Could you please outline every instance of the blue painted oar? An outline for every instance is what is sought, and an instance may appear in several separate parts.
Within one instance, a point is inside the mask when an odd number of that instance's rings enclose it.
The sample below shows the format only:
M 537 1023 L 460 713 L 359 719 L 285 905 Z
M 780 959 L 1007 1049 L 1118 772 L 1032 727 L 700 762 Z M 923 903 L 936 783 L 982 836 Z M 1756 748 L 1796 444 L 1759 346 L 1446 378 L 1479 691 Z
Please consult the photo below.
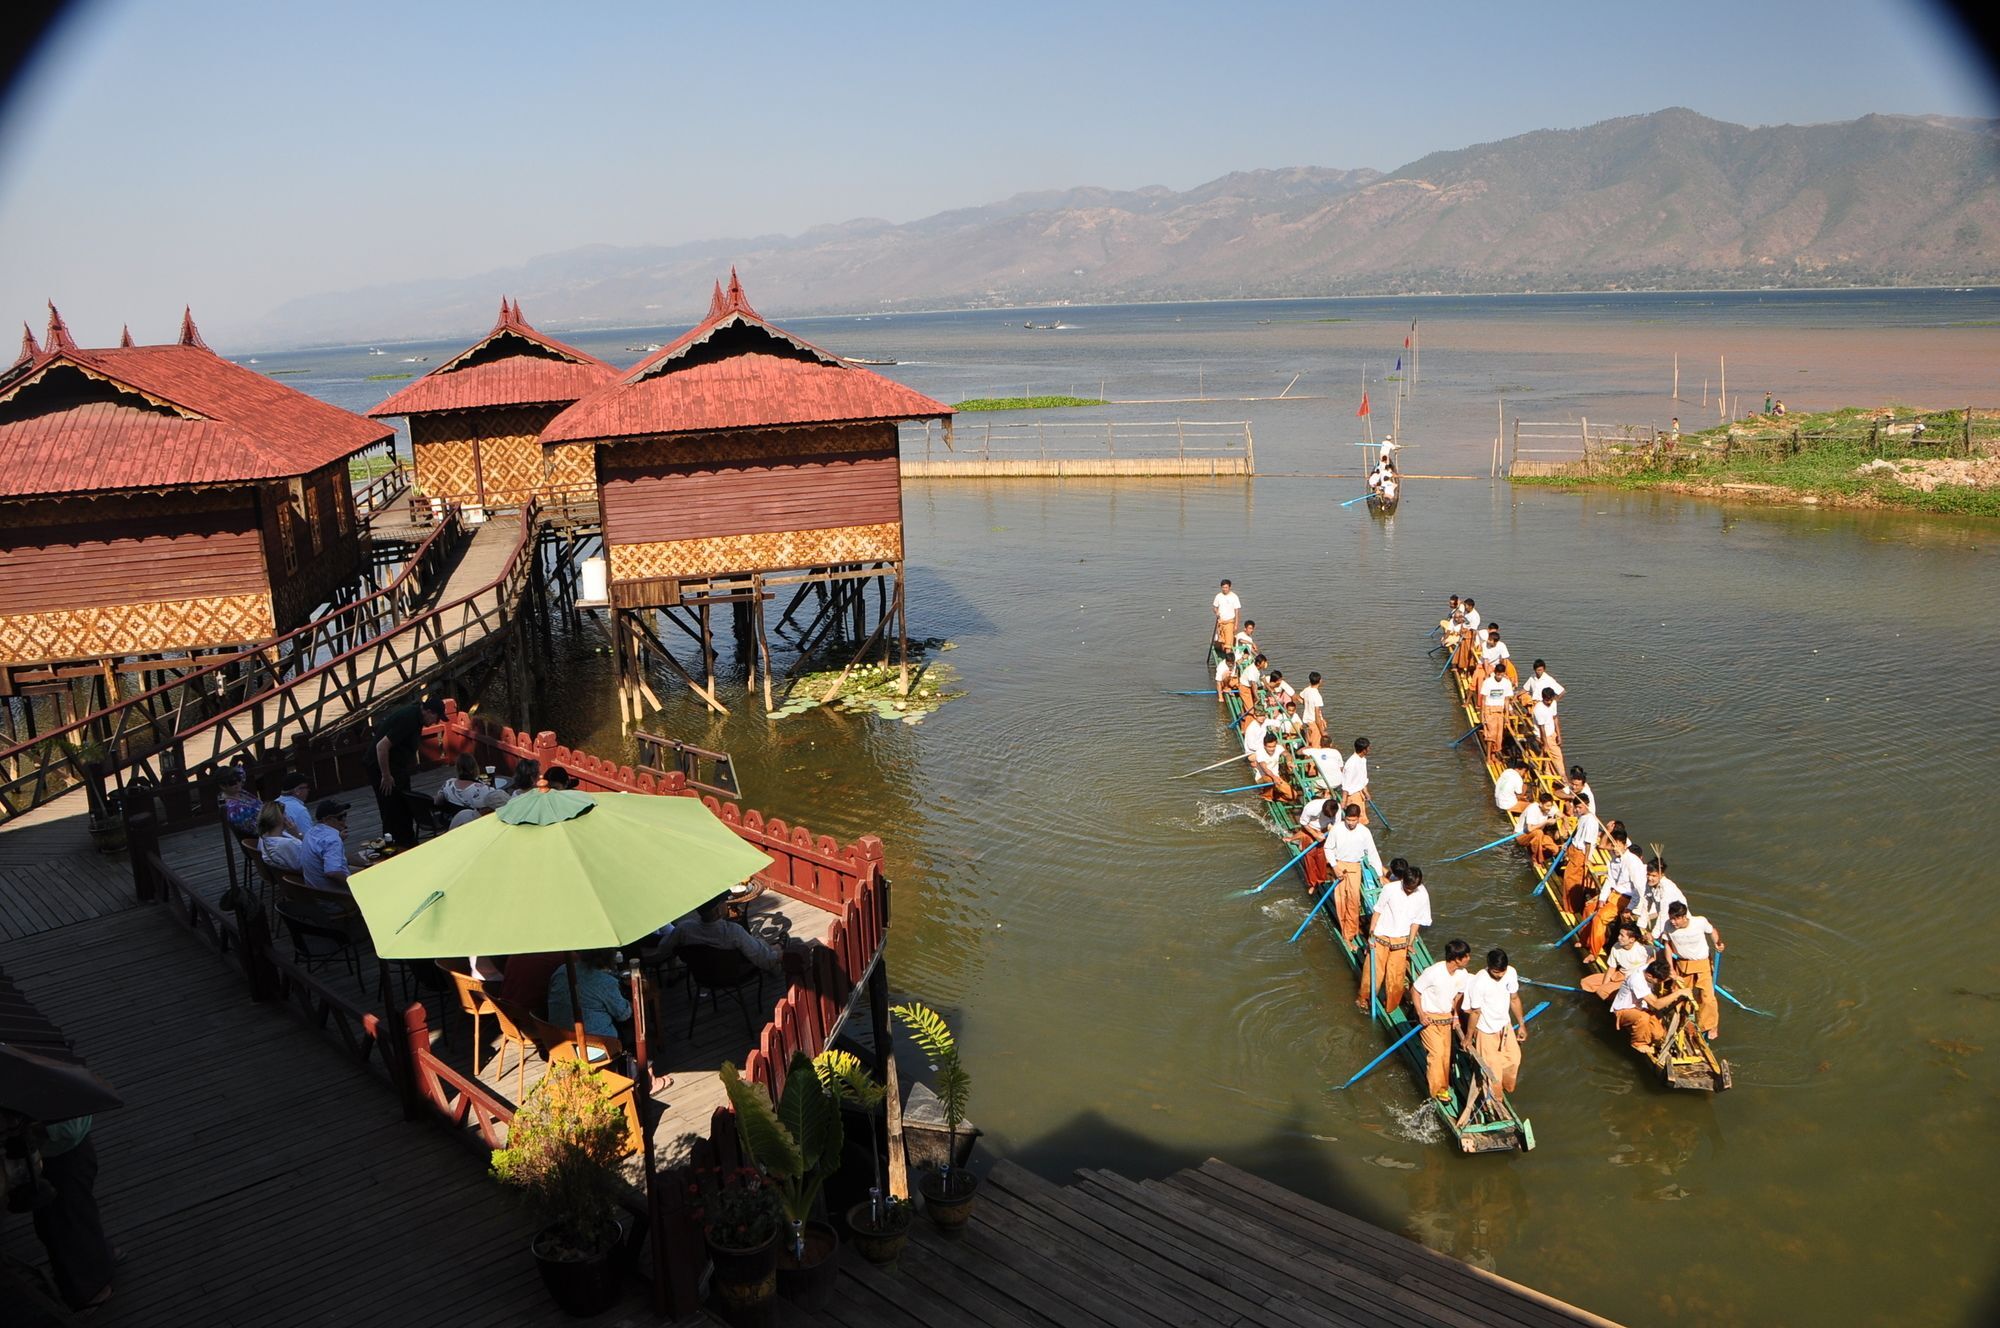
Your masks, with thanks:
M 1343 508 L 1350 506 L 1357 502 L 1362 502 L 1373 496 L 1372 494 L 1364 494 L 1341 503 L 1338 505 Z
M 1459 737 L 1448 744 L 1448 748 L 1454 748 L 1479 732 L 1481 725 L 1475 724 Z
M 1525 1014 L 1522 1021 L 1522 1026 L 1524 1026 L 1550 1007 L 1550 1002 L 1542 1001 Z M 1540 986 L 1549 984 L 1536 984 Z
M 1776 1018 L 1774 1014 L 1747 1005 L 1726 989 L 1721 986 L 1718 980 L 1722 952 L 1716 951 L 1711 974 L 1711 982 L 1717 992 L 1737 1006 L 1747 1012 L 1765 1017 Z
M 1283 866 L 1274 872 L 1255 888 L 1239 892 L 1243 897 L 1260 893 L 1267 888 L 1308 853 L 1319 847 L 1318 841 L 1311 842 Z
M 1423 1024 L 1415 1023 L 1412 1027 L 1347 1081 L 1330 1091 L 1341 1091 L 1347 1089 L 1378 1066 L 1412 1037 L 1421 1031 Z
M 1559 948 L 1570 940 L 1594 917 L 1597 911 L 1594 905 L 1580 917 L 1579 922 L 1555 942 L 1549 944 L 1548 948 Z
M 1550 989 L 1562 990 L 1568 992 L 1579 993 L 1583 990 L 1578 987 L 1535 980 L 1521 977 L 1519 981 L 1525 984 Z
M 1562 861 L 1570 847 L 1575 843 L 1577 831 L 1573 830 L 1571 837 L 1550 863 L 1549 867 L 1544 873 L 1535 890 L 1531 892 L 1531 898 L 1537 897 L 1546 887 L 1556 868 Z
M 1510 833 L 1470 851 L 1441 860 L 1439 865 L 1456 862 L 1514 841 L 1516 837 L 1515 833 Z
M 1393 826 L 1390 822 L 1388 817 L 1372 794 L 1371 792 L 1365 795 L 1369 805 L 1375 812 L 1382 822 L 1385 832 L 1393 832 Z
M 1437 679 L 1441 679 L 1449 669 L 1453 661 L 1452 655 L 1448 653 L 1443 665 L 1436 676 Z
M 1338 884 L 1337 878 L 1327 882 L 1322 891 L 1319 899 L 1289 939 L 1291 943 L 1296 943 L 1308 928 L 1313 919 L 1332 897 Z
M 1221 790 L 1210 790 L 1206 792 L 1216 795 L 1222 795 L 1231 793 L 1261 789 L 1271 787 L 1271 781 L 1258 783 Z
M 1211 689 L 1207 690 L 1197 690 L 1169 691 L 1165 694 L 1180 696 L 1214 696 L 1217 694 Z

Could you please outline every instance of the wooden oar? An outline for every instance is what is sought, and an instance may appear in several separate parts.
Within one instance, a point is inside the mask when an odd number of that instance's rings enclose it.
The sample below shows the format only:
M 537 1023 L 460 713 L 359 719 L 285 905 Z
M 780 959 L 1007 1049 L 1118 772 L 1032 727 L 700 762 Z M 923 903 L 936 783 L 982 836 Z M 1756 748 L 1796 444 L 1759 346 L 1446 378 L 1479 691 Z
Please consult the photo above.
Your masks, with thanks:
M 1248 896 L 1260 893 L 1267 888 L 1308 853 L 1319 847 L 1318 840 L 1310 843 L 1291 859 L 1254 888 L 1240 892 L 1240 896 Z
M 1249 791 L 1271 787 L 1272 781 L 1263 782 L 1221 790 L 1207 790 L 1203 792 L 1215 795 L 1222 795 L 1245 791 Z
M 1379 1065 L 1420 1031 L 1424 1025 L 1420 1023 L 1416 1023 L 1386 1049 L 1343 1084 L 1336 1087 L 1330 1091 L 1342 1091 L 1352 1086 Z
M 1249 753 L 1244 752 L 1190 772 L 1172 777 L 1176 779 L 1183 779 L 1218 768 L 1236 761 L 1248 759 Z
M 1559 948 L 1570 940 L 1595 916 L 1597 910 L 1594 905 L 1582 914 L 1577 924 L 1555 942 L 1549 944 L 1548 948 Z
M 1371 493 L 1361 495 L 1355 498 L 1340 503 L 1339 506 L 1343 508 L 1350 506 L 1357 502 L 1365 501 L 1374 495 Z
M 1469 738 L 1480 732 L 1481 725 L 1475 724 L 1459 737 L 1448 744 L 1448 748 L 1455 748 Z
M 1328 882 L 1322 890 L 1319 899 L 1289 939 L 1291 943 L 1296 943 L 1308 928 L 1313 919 L 1332 897 L 1338 884 L 1337 878 Z
M 1446 864 L 1459 861 L 1514 841 L 1516 837 L 1516 833 L 1510 833 L 1475 849 L 1441 860 L 1438 865 Z
M 1573 829 L 1572 834 L 1569 839 L 1551 862 L 1548 869 L 1544 873 L 1535 890 L 1531 892 L 1531 898 L 1537 897 L 1546 887 L 1553 875 L 1556 868 L 1562 861 L 1570 847 L 1575 843 L 1577 831 Z

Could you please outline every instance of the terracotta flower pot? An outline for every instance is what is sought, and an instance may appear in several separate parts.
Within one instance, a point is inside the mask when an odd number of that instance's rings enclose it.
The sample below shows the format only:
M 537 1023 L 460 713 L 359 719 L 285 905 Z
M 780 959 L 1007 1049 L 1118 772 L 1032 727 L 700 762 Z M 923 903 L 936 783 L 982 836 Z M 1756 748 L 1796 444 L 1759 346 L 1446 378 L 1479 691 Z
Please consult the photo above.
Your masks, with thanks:
M 759 1324 L 767 1322 L 771 1303 L 775 1298 L 778 1236 L 774 1234 L 759 1247 L 746 1249 L 720 1244 L 711 1235 L 706 1241 L 708 1253 L 714 1267 L 712 1289 L 727 1319 L 734 1324 Z
M 959 1235 L 970 1217 L 979 1182 L 977 1177 L 966 1171 L 955 1169 L 947 1173 L 929 1172 L 920 1179 L 919 1186 L 924 1202 L 926 1215 L 940 1232 L 949 1236 Z
M 781 1236 L 777 1253 L 777 1277 L 779 1294 L 805 1310 L 823 1309 L 831 1298 L 838 1271 L 839 1236 L 832 1226 L 816 1221 L 808 1221 L 802 1230 L 806 1256 L 801 1260 L 794 1257 L 789 1236 Z
M 845 1215 L 851 1244 L 867 1261 L 878 1266 L 891 1266 L 895 1264 L 908 1240 L 913 1218 L 913 1208 L 907 1203 L 892 1204 L 887 1208 L 882 1226 L 876 1227 L 870 1221 L 870 1201 L 864 1200 L 850 1208 Z

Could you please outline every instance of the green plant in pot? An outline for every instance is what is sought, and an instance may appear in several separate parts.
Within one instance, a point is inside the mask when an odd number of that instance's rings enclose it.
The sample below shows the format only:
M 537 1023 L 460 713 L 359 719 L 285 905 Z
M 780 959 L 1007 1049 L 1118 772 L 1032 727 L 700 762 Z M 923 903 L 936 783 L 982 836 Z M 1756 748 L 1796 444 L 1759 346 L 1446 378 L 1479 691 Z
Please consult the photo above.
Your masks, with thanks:
M 788 1069 L 783 1090 L 775 1104 L 762 1085 L 744 1080 L 733 1065 L 725 1064 L 721 1072 L 745 1152 L 763 1172 L 773 1178 L 789 1228 L 789 1238 L 780 1240 L 778 1254 L 779 1289 L 808 1308 L 819 1308 L 831 1294 L 839 1236 L 829 1224 L 810 1220 L 825 1181 L 839 1166 L 845 1138 L 838 1096 L 823 1083 L 809 1057 L 797 1051 Z
M 873 1126 L 873 1114 L 886 1099 L 886 1089 L 868 1074 L 857 1057 L 846 1051 L 828 1050 L 812 1062 L 823 1084 L 840 1100 L 853 1104 L 870 1115 L 869 1141 L 873 1166 L 870 1198 L 849 1208 L 845 1220 L 855 1246 L 869 1262 L 882 1266 L 894 1264 L 907 1241 L 912 1219 L 911 1205 L 887 1193 L 886 1179 Z
M 532 1245 L 544 1283 L 559 1305 L 574 1316 L 595 1315 L 615 1304 L 620 1290 L 619 1256 L 624 1229 L 611 1183 L 627 1143 L 625 1120 L 598 1071 L 579 1061 L 556 1061 L 528 1096 L 510 1126 L 508 1146 L 492 1153 L 492 1174 L 503 1182 L 521 1188 L 546 1223 Z
M 786 1223 L 775 1179 L 752 1165 L 729 1170 L 706 1168 L 700 1173 L 711 1180 L 707 1193 L 700 1184 L 690 1184 L 691 1216 L 702 1224 L 709 1255 L 714 1268 L 713 1287 L 726 1317 L 735 1322 L 761 1322 L 767 1305 L 775 1297 L 777 1247 Z
M 945 1234 L 958 1234 L 969 1219 L 979 1179 L 967 1170 L 956 1165 L 958 1132 L 965 1118 L 971 1080 L 960 1062 L 953 1034 L 943 1017 L 925 1004 L 913 1002 L 892 1007 L 892 1013 L 903 1023 L 932 1065 L 936 1093 L 946 1119 L 948 1144 L 945 1163 L 919 1181 L 927 1216 Z

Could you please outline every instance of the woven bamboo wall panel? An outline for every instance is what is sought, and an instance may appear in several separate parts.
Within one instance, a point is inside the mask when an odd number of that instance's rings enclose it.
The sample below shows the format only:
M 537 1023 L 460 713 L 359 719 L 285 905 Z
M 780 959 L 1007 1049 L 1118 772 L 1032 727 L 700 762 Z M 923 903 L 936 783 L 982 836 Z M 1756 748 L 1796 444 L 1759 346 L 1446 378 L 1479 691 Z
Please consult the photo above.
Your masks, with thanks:
M 426 443 L 413 441 L 416 485 L 424 495 L 453 500 L 476 498 L 478 486 L 473 444 L 468 441 L 438 441 Z
M 551 492 L 577 494 L 596 491 L 596 446 L 588 442 L 571 442 L 552 445 L 542 450 L 547 471 L 547 482 Z
M 794 459 L 896 448 L 897 432 L 895 424 L 875 423 L 870 424 L 739 430 L 716 433 L 683 435 L 604 445 L 606 469 L 647 469 L 660 466 Z
M 681 578 L 739 572 L 784 570 L 839 564 L 901 559 L 902 551 L 900 523 L 863 525 L 609 546 L 610 576 L 615 582 L 654 578 Z
M 427 496 L 483 502 L 487 506 L 513 506 L 545 493 L 549 481 L 539 435 L 561 407 L 554 404 L 420 415 L 411 418 L 412 441 L 417 470 L 417 482 Z
M 85 608 L 0 617 L 0 662 L 16 664 L 135 654 L 255 642 L 275 635 L 271 596 L 266 592 L 153 603 Z

